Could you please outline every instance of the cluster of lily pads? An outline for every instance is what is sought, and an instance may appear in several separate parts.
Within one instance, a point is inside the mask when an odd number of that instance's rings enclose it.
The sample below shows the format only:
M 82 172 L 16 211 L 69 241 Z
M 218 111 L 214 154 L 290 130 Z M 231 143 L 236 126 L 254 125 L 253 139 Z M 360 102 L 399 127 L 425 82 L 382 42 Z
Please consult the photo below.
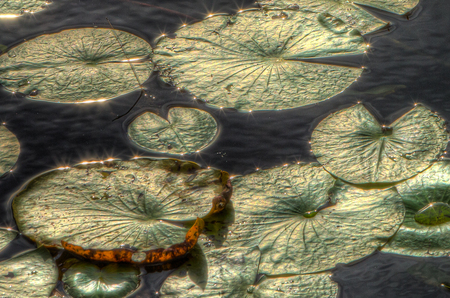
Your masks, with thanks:
M 336 264 L 356 261 L 379 249 L 394 253 L 418 256 L 444 256 L 450 252 L 450 243 L 447 239 L 450 217 L 448 190 L 450 186 L 450 164 L 440 159 L 447 145 L 448 135 L 444 119 L 424 106 L 418 104 L 392 124 L 382 125 L 362 103 L 329 114 L 312 132 L 311 148 L 319 163 L 290 164 L 230 179 L 229 174 L 217 169 L 202 169 L 197 164 L 173 159 L 134 159 L 129 161 L 111 160 L 81 164 L 44 173 L 30 181 L 13 199 L 13 212 L 20 232 L 37 243 L 39 248 L 0 262 L 0 296 L 49 297 L 60 278 L 67 293 L 74 297 L 124 297 L 139 287 L 141 270 L 146 266 L 169 263 L 185 258 L 184 262 L 163 284 L 159 295 L 172 297 L 336 297 L 338 288 L 328 276 Z M 381 24 L 360 8 L 346 2 L 273 0 L 262 2 L 262 9 L 242 11 L 234 16 L 215 15 L 197 23 L 181 26 L 175 38 L 160 37 L 154 50 L 145 41 L 129 33 L 111 29 L 75 29 L 38 37 L 6 51 L 0 57 L 0 84 L 12 92 L 19 92 L 35 99 L 65 103 L 100 101 L 139 89 L 153 70 L 159 70 L 161 78 L 213 106 L 250 110 L 292 108 L 323 101 L 344 89 L 360 75 L 361 69 L 317 64 L 314 59 L 339 54 L 363 53 L 367 46 L 361 34 L 377 28 Z M 173 107 L 165 119 L 150 111 L 140 115 L 127 127 L 130 140 L 151 151 L 179 154 L 200 151 L 216 139 L 218 124 L 211 114 L 197 109 Z M 0 126 L 0 171 L 8 172 L 19 155 L 19 142 L 5 126 Z M 74 255 L 57 267 L 48 249 L 65 249 Z M 0 250 L 12 241 L 18 232 L 0 228 Z M 386 8 L 403 12 L 414 5 L 416 1 L 391 1 Z M 384 1 L 361 1 L 382 8 Z

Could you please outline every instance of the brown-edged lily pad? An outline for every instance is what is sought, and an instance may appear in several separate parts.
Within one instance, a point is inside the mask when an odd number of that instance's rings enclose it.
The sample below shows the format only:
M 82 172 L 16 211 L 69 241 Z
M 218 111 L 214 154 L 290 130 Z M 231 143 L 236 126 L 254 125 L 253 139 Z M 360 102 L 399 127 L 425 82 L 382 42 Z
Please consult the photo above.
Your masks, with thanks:
M 15 164 L 19 156 L 20 150 L 20 145 L 18 140 L 16 136 L 11 132 L 4 125 L 0 125 L 0 176 L 6 172 L 10 171 Z
M 17 232 L 10 229 L 4 228 L 0 228 L 0 251 L 5 247 L 13 240 L 15 239 L 15 238 L 18 234 Z
M 381 125 L 371 113 L 361 104 L 341 110 L 330 115 L 319 123 L 312 133 L 311 148 L 318 161 L 332 174 L 351 183 L 384 183 L 395 182 L 409 178 L 424 170 L 430 166 L 432 162 L 438 159 L 444 151 L 448 142 L 448 134 L 445 124 L 445 120 L 422 105 L 418 105 L 390 125 Z

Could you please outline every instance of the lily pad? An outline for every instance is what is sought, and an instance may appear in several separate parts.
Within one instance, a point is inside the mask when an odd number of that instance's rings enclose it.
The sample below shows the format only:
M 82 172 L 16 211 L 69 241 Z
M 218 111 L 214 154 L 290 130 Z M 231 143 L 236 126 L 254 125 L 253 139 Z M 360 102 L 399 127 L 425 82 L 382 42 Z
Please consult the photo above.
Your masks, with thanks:
M 0 84 L 13 92 L 21 92 L 33 98 L 33 99 L 65 103 L 104 100 L 136 90 L 149 76 L 152 70 L 152 64 L 149 60 L 152 52 L 151 46 L 144 40 L 129 33 L 112 29 L 84 28 L 82 29 L 72 29 L 53 34 L 46 34 L 25 42 L 11 49 L 6 53 L 0 56 Z
M 45 0 L 2 0 L 0 3 L 0 18 L 5 17 L 11 17 L 23 15 L 25 13 L 34 13 L 44 9 L 49 5 L 49 2 Z
M 227 184 L 228 174 L 215 169 L 200 169 L 196 163 L 168 160 L 136 159 L 129 161 L 115 161 L 83 165 L 67 169 L 48 172 L 32 180 L 25 189 L 14 198 L 13 207 L 15 218 L 21 232 L 36 241 L 49 246 L 61 247 L 61 240 L 86 249 L 108 250 L 122 248 L 128 248 L 140 250 L 150 250 L 158 248 L 167 248 L 184 240 L 188 229 L 182 227 L 184 223 L 206 215 L 216 209 L 215 201 L 219 201 L 224 208 L 231 195 Z
M 395 182 L 409 178 L 426 169 L 444 152 L 448 141 L 448 133 L 445 126 L 446 121 L 420 104 L 388 126 L 380 125 L 373 115 L 360 103 L 349 108 L 341 110 L 330 115 L 319 123 L 312 134 L 311 145 L 312 150 L 318 161 L 323 164 L 326 170 L 340 178 L 352 183 L 384 183 Z
M 347 23 L 354 24 L 355 28 L 364 33 L 372 31 L 383 25 L 382 22 L 360 8 L 354 5 L 352 1 L 342 0 L 335 0 L 331 1 L 323 0 L 310 0 L 306 1 L 302 0 L 263 0 L 259 2 L 265 10 L 298 10 L 309 11 L 331 15 L 342 20 L 343 23 Z M 354 3 L 362 4 L 370 6 L 400 14 L 406 13 L 417 5 L 419 1 L 417 0 L 359 0 Z
M 139 145 L 147 149 L 154 151 L 167 153 L 182 154 L 195 152 L 203 149 L 211 143 L 217 133 L 217 124 L 214 118 L 208 113 L 200 110 L 189 108 L 171 108 L 169 112 L 167 120 L 153 113 L 148 112 L 138 117 L 132 122 L 128 128 L 128 133 L 131 139 Z
M 43 246 L 38 249 L 21 254 L 5 261 L 0 262 L 0 297 L 18 297 L 37 298 L 48 297 L 56 285 L 58 278 L 58 269 L 50 254 Z
M 3 125 L 0 125 L 0 176 L 6 172 L 10 171 L 16 162 L 19 156 L 20 150 L 20 145 L 18 140 L 16 136 L 11 132 Z
M 235 191 L 233 198 L 236 214 L 235 223 L 228 238 L 228 243 L 232 246 L 259 246 L 261 250 L 261 263 L 259 267 L 260 272 L 271 275 L 312 273 L 331 269 L 338 263 L 347 263 L 364 257 L 383 245 L 398 229 L 404 217 L 404 207 L 398 194 L 394 188 L 364 190 L 356 188 L 338 181 L 333 188 L 334 180 L 320 166 L 313 164 L 301 164 L 266 170 L 236 178 L 232 181 Z
M 246 298 L 283 297 L 337 297 L 337 284 L 331 281 L 327 273 L 312 275 L 305 275 L 286 278 L 258 278 L 258 265 L 261 253 L 256 249 L 223 248 L 205 252 L 206 262 L 201 269 L 198 265 L 198 261 L 195 256 L 165 281 L 160 291 L 163 297 L 221 297 L 225 298 L 238 297 Z M 199 274 L 200 269 L 206 270 L 207 274 Z M 202 277 L 207 280 L 196 280 L 195 277 Z
M 317 14 L 298 11 L 289 11 L 281 15 L 277 12 L 264 13 L 258 10 L 242 12 L 233 17 L 223 16 L 214 16 L 200 22 L 184 26 L 176 32 L 176 38 L 162 37 L 158 42 L 155 52 L 154 61 L 163 79 L 189 91 L 212 105 L 248 110 L 277 109 L 293 108 L 323 101 L 341 91 L 357 79 L 361 72 L 360 68 L 349 68 L 302 62 L 297 59 L 311 58 L 363 52 L 366 45 L 360 34 L 347 25 L 335 30 L 326 29 L 317 18 Z
M 0 251 L 5 247 L 13 240 L 14 240 L 17 235 L 17 233 L 16 232 L 9 229 L 0 228 Z
M 88 297 L 97 298 L 109 298 L 124 297 L 126 296 L 137 288 L 139 284 L 139 270 L 129 265 L 110 264 L 100 269 L 98 266 L 85 262 L 80 262 L 71 266 L 63 275 L 64 289 L 74 298 Z
M 450 250 L 450 162 L 437 162 L 427 170 L 408 180 L 398 185 L 397 189 L 404 202 L 406 210 L 405 220 L 397 233 L 389 244 L 382 251 L 415 256 L 449 256 Z

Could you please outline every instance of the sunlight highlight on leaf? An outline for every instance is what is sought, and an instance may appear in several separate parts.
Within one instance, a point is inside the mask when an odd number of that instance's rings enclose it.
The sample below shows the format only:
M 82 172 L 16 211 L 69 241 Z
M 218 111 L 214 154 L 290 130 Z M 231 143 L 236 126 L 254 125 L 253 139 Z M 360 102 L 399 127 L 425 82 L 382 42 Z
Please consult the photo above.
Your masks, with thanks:
M 51 2 L 44 0 L 0 0 L 0 18 L 6 18 L 10 17 L 23 15 L 25 13 L 35 13 L 44 9 L 48 6 Z

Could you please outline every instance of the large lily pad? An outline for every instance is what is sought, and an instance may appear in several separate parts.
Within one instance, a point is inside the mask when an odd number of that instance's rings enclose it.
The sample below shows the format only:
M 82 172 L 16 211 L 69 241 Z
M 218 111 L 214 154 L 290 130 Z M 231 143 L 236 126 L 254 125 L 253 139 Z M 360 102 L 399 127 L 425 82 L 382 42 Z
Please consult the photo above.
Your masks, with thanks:
M 311 145 L 312 150 L 318 161 L 331 173 L 344 180 L 355 183 L 394 182 L 409 178 L 426 169 L 441 155 L 447 146 L 448 136 L 445 125 L 446 121 L 420 104 L 388 126 L 380 125 L 373 115 L 361 104 L 350 107 L 332 114 L 319 123 L 312 134 Z
M 177 38 L 161 38 L 158 42 L 154 59 L 161 73 L 162 78 L 190 91 L 197 97 L 202 99 L 213 105 L 251 110 L 256 109 L 275 109 L 292 108 L 310 104 L 325 100 L 346 88 L 360 75 L 362 69 L 322 65 L 295 61 L 295 59 L 310 58 L 353 53 L 362 53 L 366 46 L 362 37 L 348 25 L 335 27 L 333 20 L 323 20 L 330 23 L 332 30 L 322 25 L 316 14 L 297 11 L 291 11 L 281 14 L 277 12 L 264 13 L 258 10 L 242 12 L 233 17 L 223 16 L 215 16 L 195 24 L 184 26 L 176 32 Z
M 214 118 L 208 113 L 200 110 L 188 108 L 173 108 L 169 110 L 168 119 L 164 119 L 153 113 L 147 112 L 135 119 L 128 128 L 128 134 L 133 141 L 145 148 L 154 151 L 181 154 L 195 152 L 201 150 L 208 145 L 214 138 L 217 133 L 217 124 Z
M 67 103 L 109 99 L 137 89 L 149 76 L 152 70 L 152 63 L 148 61 L 152 51 L 151 46 L 144 40 L 132 34 L 117 30 L 84 28 L 67 30 L 53 34 L 42 35 L 19 45 L 0 56 L 0 83 L 11 91 L 24 93 L 35 99 Z
M 23 15 L 25 13 L 34 13 L 39 11 L 45 8 L 49 5 L 49 2 L 45 0 L 2 0 L 0 3 L 0 18 L 5 17 L 10 17 Z
M 406 214 L 404 222 L 392 241 L 385 247 L 383 251 L 408 255 L 419 256 L 448 256 L 450 252 L 450 162 L 437 162 L 429 169 L 402 183 L 397 186 L 398 191 L 402 198 L 406 208 Z
M 261 253 L 260 273 L 276 275 L 281 274 L 299 274 L 315 272 L 331 269 L 338 263 L 347 263 L 366 256 L 387 242 L 388 238 L 396 232 L 403 220 L 404 207 L 398 194 L 394 188 L 386 189 L 363 190 L 342 183 L 339 180 L 333 188 L 333 179 L 318 165 L 290 165 L 289 166 L 261 171 L 234 179 L 233 184 L 235 191 L 233 200 L 236 212 L 235 223 L 232 227 L 228 242 L 233 246 L 260 246 Z
M 287 10 L 299 10 L 312 11 L 318 13 L 328 14 L 338 18 L 343 22 L 353 24 L 359 30 L 364 33 L 372 31 L 383 25 L 382 22 L 363 10 L 354 5 L 352 1 L 342 0 L 332 0 L 334 1 L 322 0 L 263 0 L 258 2 L 263 6 L 264 9 Z M 354 2 L 356 3 L 363 4 L 390 11 L 395 13 L 402 14 L 410 10 L 418 4 L 419 0 L 359 0 Z
M 238 297 L 242 298 L 289 297 L 335 297 L 337 293 L 337 284 L 331 281 L 327 273 L 321 274 L 297 276 L 286 278 L 266 278 L 258 279 L 258 265 L 260 257 L 259 249 L 222 248 L 209 251 L 205 253 L 206 263 L 201 263 L 202 267 L 198 265 L 199 263 L 195 256 L 165 281 L 161 289 L 162 297 L 217 297 L 230 298 Z M 200 275 L 201 269 L 207 272 Z
M 84 262 L 80 262 L 71 266 L 63 275 L 63 279 L 65 290 L 74 298 L 88 297 L 95 298 L 109 298 L 124 297 L 136 289 L 139 284 L 139 270 L 129 265 L 110 264 L 100 269 L 97 265 Z
M 17 232 L 13 231 L 8 229 L 0 228 L 0 251 L 5 247 L 13 240 L 14 240 L 17 235 Z
M 0 176 L 11 169 L 17 161 L 20 151 L 20 145 L 18 140 L 16 136 L 11 132 L 3 125 L 0 125 Z
M 58 269 L 49 252 L 43 247 L 25 253 L 7 260 L 0 262 L 0 297 L 18 297 L 37 298 L 48 297 L 56 285 L 58 278 Z
M 27 187 L 14 198 L 13 205 L 15 218 L 21 232 L 31 238 L 46 245 L 61 247 L 61 240 L 86 249 L 97 249 L 106 250 L 122 248 L 130 248 L 142 250 L 149 250 L 168 247 L 184 240 L 188 229 L 181 227 L 182 223 L 207 215 L 217 207 L 212 203 L 218 201 L 224 207 L 228 198 L 227 173 L 213 169 L 202 170 L 194 163 L 169 160 L 136 159 L 131 161 L 119 161 L 82 165 L 67 169 L 48 172 L 32 180 Z

